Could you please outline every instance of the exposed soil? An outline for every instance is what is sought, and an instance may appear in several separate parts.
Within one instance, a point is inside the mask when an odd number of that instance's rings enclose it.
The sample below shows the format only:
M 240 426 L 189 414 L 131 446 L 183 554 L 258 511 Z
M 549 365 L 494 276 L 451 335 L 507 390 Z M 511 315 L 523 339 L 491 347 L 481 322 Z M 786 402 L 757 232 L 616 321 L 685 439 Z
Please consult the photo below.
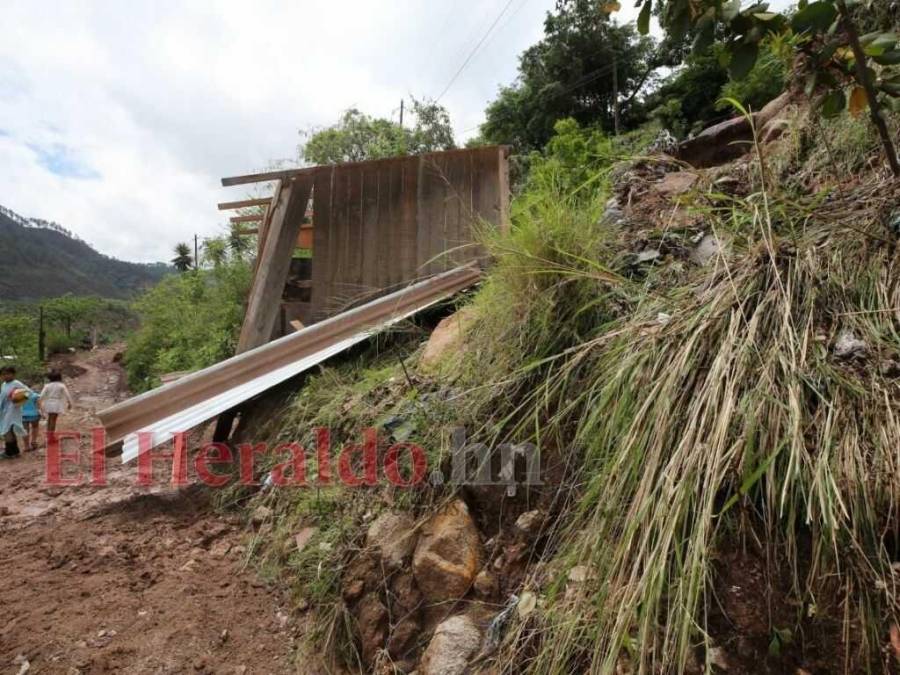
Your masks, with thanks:
M 252 569 L 245 569 L 244 531 L 240 523 L 212 511 L 206 491 L 199 488 L 137 487 L 134 468 L 108 459 L 108 487 L 49 487 L 45 482 L 45 453 L 40 450 L 0 464 L 0 611 L 0 673 L 180 673 L 184 672 L 249 673 L 296 672 L 293 651 L 298 629 L 284 607 L 282 597 L 259 581 Z M 66 381 L 77 403 L 75 409 L 61 419 L 59 430 L 87 430 L 96 424 L 93 413 L 125 397 L 124 376 L 114 346 L 61 358 L 53 365 L 77 376 Z M 79 460 L 86 474 L 89 464 L 88 433 Z

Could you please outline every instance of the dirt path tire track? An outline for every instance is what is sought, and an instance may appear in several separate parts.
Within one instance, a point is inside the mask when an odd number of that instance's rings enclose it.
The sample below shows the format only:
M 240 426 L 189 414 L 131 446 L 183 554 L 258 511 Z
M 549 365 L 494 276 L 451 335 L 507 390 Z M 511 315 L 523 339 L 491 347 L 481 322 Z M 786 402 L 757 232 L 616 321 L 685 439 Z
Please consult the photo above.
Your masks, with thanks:
M 295 673 L 291 652 L 297 629 L 282 607 L 282 596 L 260 583 L 252 570 L 245 569 L 242 525 L 212 512 L 204 489 L 139 488 L 134 485 L 133 467 L 121 467 L 115 458 L 108 462 L 109 487 L 98 489 L 88 487 L 54 488 L 44 485 L 44 453 L 38 451 L 17 460 L 0 462 L 0 617 L 0 673 L 18 673 L 27 660 L 29 673 Z M 81 374 L 67 381 L 79 405 L 61 420 L 60 429 L 91 428 L 95 411 L 124 396 L 124 374 L 114 359 L 116 346 L 64 358 L 60 363 Z

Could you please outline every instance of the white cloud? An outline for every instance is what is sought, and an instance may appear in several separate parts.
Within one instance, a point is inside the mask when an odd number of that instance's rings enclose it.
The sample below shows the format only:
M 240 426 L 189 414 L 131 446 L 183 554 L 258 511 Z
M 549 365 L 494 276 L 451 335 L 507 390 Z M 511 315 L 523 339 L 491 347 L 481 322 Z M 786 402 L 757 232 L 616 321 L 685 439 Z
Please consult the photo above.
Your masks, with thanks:
M 84 2 L 0 0 L 0 203 L 22 214 L 60 222 L 109 255 L 144 261 L 169 259 L 175 242 L 222 232 L 228 218 L 214 209 L 217 201 L 241 198 L 248 190 L 219 188 L 219 177 L 253 171 L 295 156 L 299 130 L 334 122 L 342 110 L 354 105 L 371 114 L 396 117 L 401 97 L 438 95 L 509 0 L 438 3 L 428 0 L 259 1 L 99 0 Z M 541 37 L 544 16 L 555 0 L 513 0 L 498 26 L 441 102 L 447 106 L 459 137 L 470 136 L 500 85 L 514 80 L 519 53 Z M 632 2 L 625 1 L 622 17 L 633 18 Z

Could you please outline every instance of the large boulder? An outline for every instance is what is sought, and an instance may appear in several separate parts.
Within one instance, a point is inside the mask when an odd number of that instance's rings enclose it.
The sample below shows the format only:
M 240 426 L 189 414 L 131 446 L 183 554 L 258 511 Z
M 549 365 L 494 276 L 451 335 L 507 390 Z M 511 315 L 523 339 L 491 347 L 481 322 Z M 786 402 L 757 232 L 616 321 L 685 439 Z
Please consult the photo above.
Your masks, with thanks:
M 413 558 L 413 570 L 418 587 L 429 602 L 439 602 L 461 599 L 469 591 L 480 568 L 483 557 L 483 551 L 479 533 L 466 505 L 462 500 L 456 500 L 431 518 L 422 528 Z
M 481 631 L 469 617 L 461 615 L 451 617 L 438 625 L 432 638 L 422 657 L 419 671 L 421 675 L 463 675 L 466 671 L 469 661 L 478 653 L 482 639 Z
M 384 512 L 371 523 L 367 532 L 366 542 L 369 547 L 375 548 L 379 551 L 384 567 L 389 570 L 400 569 L 413 553 L 416 545 L 415 521 L 406 513 Z
M 753 126 L 745 116 L 738 116 L 708 128 L 696 136 L 681 143 L 677 152 L 678 158 L 698 168 L 720 165 L 744 155 L 753 148 L 753 127 L 755 127 L 761 138 L 768 138 L 769 127 L 791 102 L 792 96 L 791 92 L 786 92 L 765 106 L 759 112 L 753 113 Z

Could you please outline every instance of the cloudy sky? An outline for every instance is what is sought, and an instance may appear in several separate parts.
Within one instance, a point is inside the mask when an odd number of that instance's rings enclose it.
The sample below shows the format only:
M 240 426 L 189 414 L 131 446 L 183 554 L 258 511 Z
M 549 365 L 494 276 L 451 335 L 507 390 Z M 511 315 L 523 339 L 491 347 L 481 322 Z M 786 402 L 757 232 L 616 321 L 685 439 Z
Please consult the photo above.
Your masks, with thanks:
M 351 0 L 283 2 L 231 0 L 0 1 L 0 203 L 23 215 L 61 222 L 106 254 L 137 261 L 166 260 L 175 242 L 222 233 L 228 218 L 216 210 L 217 201 L 245 198 L 247 188 L 219 188 L 219 178 L 264 169 L 276 161 L 295 159 L 300 130 L 333 123 L 344 109 L 355 106 L 373 115 L 397 118 L 401 97 L 438 97 L 485 34 L 487 38 L 441 101 L 449 110 L 459 139 L 473 134 L 498 86 L 514 79 L 518 54 L 541 36 L 543 18 L 554 0 Z M 625 0 L 622 21 L 634 17 L 633 2 Z

